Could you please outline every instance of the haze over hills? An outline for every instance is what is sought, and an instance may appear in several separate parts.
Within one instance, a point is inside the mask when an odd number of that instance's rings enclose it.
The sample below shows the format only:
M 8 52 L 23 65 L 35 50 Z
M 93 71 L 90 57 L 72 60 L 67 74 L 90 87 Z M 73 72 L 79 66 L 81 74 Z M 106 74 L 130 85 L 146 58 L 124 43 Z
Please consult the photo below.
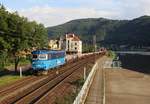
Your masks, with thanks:
M 149 46 L 150 44 L 150 16 L 141 16 L 143 17 L 136 18 L 132 20 L 114 20 L 102 18 L 93 18 L 83 19 L 73 20 L 64 24 L 52 27 L 50 27 L 46 28 L 48 29 L 49 38 L 55 38 L 59 36 L 61 36 L 67 33 L 73 33 L 78 34 L 83 41 L 85 44 L 85 42 L 89 44 L 92 43 L 92 39 L 93 35 L 96 35 L 97 39 L 97 42 L 104 45 L 111 45 L 113 44 L 117 45 L 142 46 Z

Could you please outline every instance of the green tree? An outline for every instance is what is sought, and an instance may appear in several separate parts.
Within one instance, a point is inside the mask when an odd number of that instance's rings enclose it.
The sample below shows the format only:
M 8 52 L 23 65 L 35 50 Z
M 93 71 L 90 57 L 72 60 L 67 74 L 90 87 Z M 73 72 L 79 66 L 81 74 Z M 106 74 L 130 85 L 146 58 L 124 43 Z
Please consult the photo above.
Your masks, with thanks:
M 22 56 L 21 54 L 25 52 L 27 50 L 32 50 L 33 47 L 39 49 L 47 46 L 48 36 L 47 31 L 44 26 L 45 25 L 39 24 L 34 21 L 29 22 L 27 18 L 23 17 L 20 17 L 17 12 L 11 13 L 8 12 L 3 5 L 0 5 L 0 54 L 1 66 L 4 66 L 7 59 L 13 59 L 15 64 L 15 71 L 17 71 L 17 67 Z

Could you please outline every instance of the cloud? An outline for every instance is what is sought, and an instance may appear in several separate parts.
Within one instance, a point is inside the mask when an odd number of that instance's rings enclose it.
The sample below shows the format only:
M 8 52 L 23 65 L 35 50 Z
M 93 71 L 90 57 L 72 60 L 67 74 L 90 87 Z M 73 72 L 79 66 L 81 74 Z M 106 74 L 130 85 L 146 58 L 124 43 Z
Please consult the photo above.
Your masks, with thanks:
M 51 7 L 48 6 L 42 7 L 37 6 L 29 9 L 19 11 L 19 14 L 27 17 L 31 20 L 35 20 L 44 24 L 46 25 L 44 26 L 52 26 L 60 24 L 65 22 L 68 21 L 75 19 L 84 18 L 89 18 L 94 17 L 92 18 L 106 17 L 110 18 L 114 17 L 118 15 L 116 12 L 111 11 L 107 11 L 99 10 L 92 8 L 67 8 Z
M 130 19 L 138 17 L 144 15 L 150 15 L 150 7 L 149 9 L 150 1 L 148 0 L 121 0 L 117 2 L 117 7 L 120 13 L 120 17 L 126 19 Z
M 63 0 L 59 1 L 55 0 L 26 0 L 29 2 L 35 4 L 31 7 L 18 10 L 19 14 L 21 15 L 29 18 L 29 20 L 34 20 L 44 24 L 46 26 L 52 26 L 56 25 L 61 24 L 74 19 L 87 18 L 95 18 L 104 17 L 114 19 L 130 19 L 144 15 L 150 15 L 150 10 L 149 6 L 150 4 L 150 0 L 79 0 L 73 1 L 75 0 Z M 37 3 L 37 6 L 34 5 Z

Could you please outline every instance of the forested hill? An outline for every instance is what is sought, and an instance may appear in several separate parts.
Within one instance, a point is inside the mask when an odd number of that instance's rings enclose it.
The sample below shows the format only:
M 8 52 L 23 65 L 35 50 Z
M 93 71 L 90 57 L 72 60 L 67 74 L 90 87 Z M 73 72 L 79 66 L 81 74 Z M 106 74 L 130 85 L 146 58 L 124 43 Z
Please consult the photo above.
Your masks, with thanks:
M 114 44 L 121 45 L 119 44 L 128 45 L 150 45 L 150 16 L 144 16 L 131 20 L 112 20 L 103 18 L 93 19 L 95 18 L 84 19 L 80 19 L 71 21 L 64 24 L 52 27 L 48 27 L 48 33 L 50 38 L 53 37 L 57 37 L 61 35 L 63 35 L 67 33 L 74 33 L 79 35 L 84 42 L 91 43 L 93 35 L 96 35 L 97 39 L 97 43 L 98 42 L 101 44 Z

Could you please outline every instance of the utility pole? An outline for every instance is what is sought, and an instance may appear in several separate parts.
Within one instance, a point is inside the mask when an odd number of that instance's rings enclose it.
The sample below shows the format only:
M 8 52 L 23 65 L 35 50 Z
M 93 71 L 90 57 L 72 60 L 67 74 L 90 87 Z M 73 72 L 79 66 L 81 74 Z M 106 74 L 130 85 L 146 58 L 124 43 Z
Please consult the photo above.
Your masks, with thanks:
M 93 36 L 93 41 L 94 53 L 94 60 L 96 63 L 96 35 Z
M 94 35 L 93 38 L 93 43 L 94 51 L 95 53 L 97 49 L 95 48 L 97 48 L 96 43 L 96 35 Z
M 63 48 L 63 43 L 62 36 L 60 36 L 59 43 L 59 49 L 62 50 L 63 49 L 62 46 Z

